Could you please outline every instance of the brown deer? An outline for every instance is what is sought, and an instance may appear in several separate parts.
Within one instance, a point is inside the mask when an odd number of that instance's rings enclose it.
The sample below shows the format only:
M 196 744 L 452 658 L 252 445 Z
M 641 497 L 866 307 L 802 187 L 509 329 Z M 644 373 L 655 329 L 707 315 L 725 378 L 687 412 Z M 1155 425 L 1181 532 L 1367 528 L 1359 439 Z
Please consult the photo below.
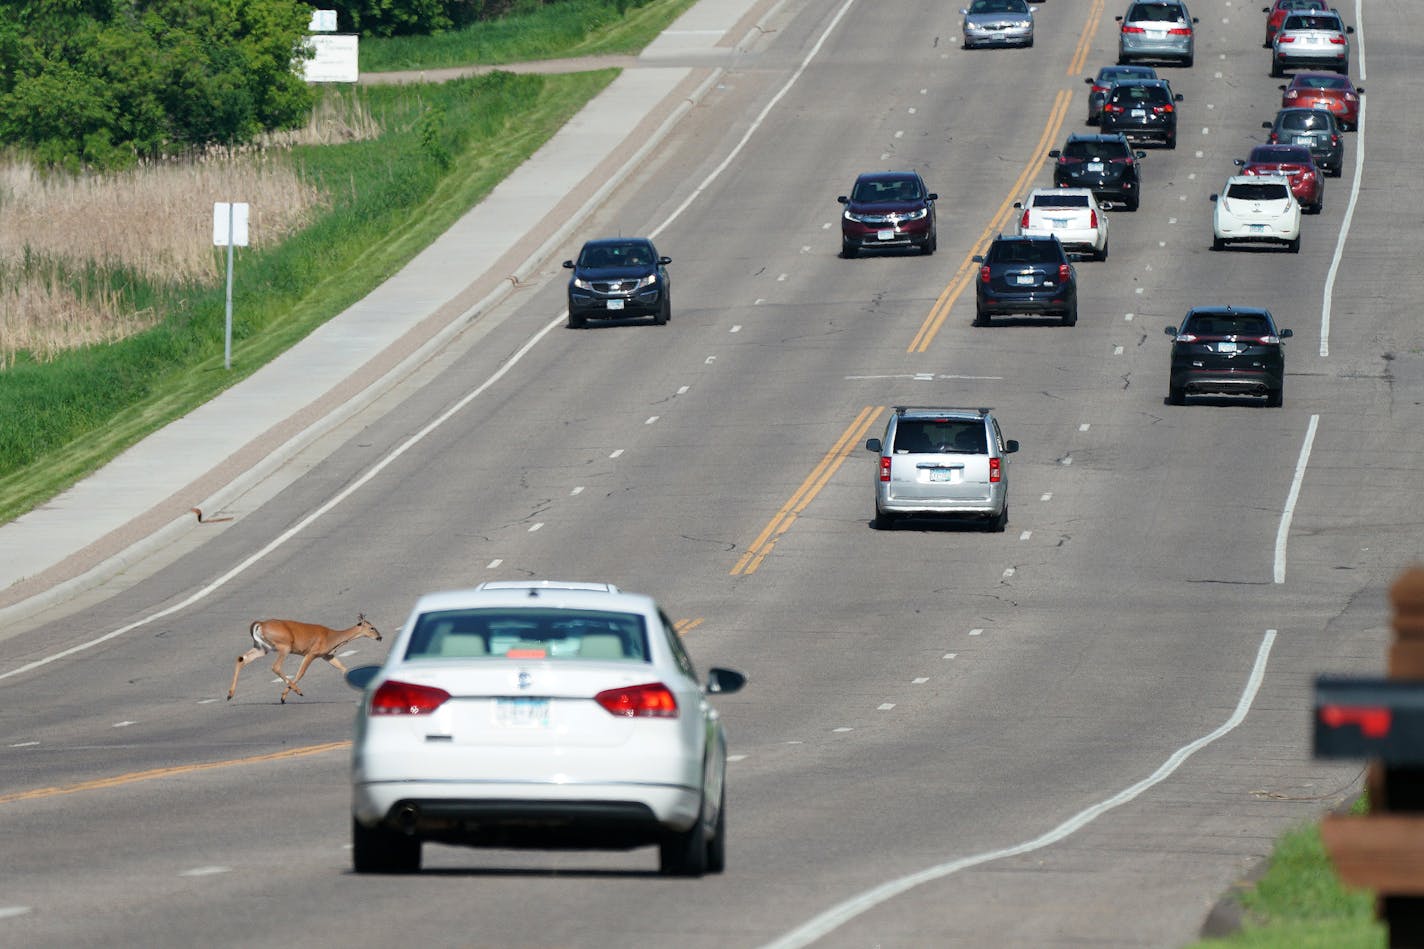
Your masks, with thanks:
M 381 641 L 381 633 L 360 613 L 357 624 L 344 630 L 336 630 L 323 626 L 289 620 L 269 619 L 252 622 L 249 632 L 256 646 L 238 657 L 228 697 L 229 701 L 235 692 L 239 674 L 244 666 L 272 652 L 278 655 L 272 670 L 286 683 L 280 699 L 284 705 L 287 693 L 303 694 L 297 685 L 314 659 L 322 658 L 344 674 L 347 668 L 334 656 L 335 650 L 354 639 L 365 637 Z M 295 677 L 289 679 L 282 671 L 282 666 L 289 653 L 304 657 Z

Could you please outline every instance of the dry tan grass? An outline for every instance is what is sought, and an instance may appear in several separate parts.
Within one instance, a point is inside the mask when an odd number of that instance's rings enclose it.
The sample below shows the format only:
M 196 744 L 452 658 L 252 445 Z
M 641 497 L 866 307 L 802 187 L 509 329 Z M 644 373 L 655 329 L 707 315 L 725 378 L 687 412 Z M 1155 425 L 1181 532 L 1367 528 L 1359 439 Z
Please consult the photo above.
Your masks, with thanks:
M 149 164 L 116 175 L 46 176 L 24 161 L 0 160 L 0 368 L 12 364 L 16 353 L 25 350 L 44 360 L 67 348 L 118 339 L 151 325 L 163 314 L 124 312 L 124 302 L 111 293 L 62 279 L 60 270 L 126 268 L 156 283 L 210 285 L 225 277 L 225 257 L 212 243 L 213 203 L 236 200 L 250 204 L 249 247 L 271 247 L 306 226 L 327 203 L 321 191 L 304 182 L 284 159 L 283 148 L 295 144 L 330 144 L 377 137 L 381 130 L 357 99 L 328 90 L 304 129 L 271 138 L 260 147 L 236 152 L 215 151 L 193 159 Z

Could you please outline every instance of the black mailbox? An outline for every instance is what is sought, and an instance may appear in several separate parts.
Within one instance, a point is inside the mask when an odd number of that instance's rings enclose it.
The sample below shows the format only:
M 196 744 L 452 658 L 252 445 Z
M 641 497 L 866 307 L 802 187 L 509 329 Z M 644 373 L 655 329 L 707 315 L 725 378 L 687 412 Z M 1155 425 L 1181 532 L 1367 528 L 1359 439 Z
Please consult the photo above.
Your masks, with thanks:
M 1424 681 L 1379 678 L 1370 679 L 1321 676 L 1316 679 L 1314 715 L 1314 755 L 1318 758 L 1375 758 L 1387 765 L 1424 766 Z

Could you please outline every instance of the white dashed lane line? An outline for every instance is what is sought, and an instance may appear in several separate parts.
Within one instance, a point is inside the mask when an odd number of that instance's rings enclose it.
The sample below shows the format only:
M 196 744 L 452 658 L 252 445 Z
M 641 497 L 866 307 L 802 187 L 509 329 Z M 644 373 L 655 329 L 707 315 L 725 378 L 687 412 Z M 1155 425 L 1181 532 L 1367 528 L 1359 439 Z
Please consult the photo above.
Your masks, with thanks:
M 11 918 L 27 914 L 31 912 L 31 908 L 27 906 L 5 906 L 0 908 L 0 919 Z
M 645 425 L 650 425 L 655 423 L 659 420 L 660 416 L 654 415 L 645 420 Z
M 130 720 L 125 720 L 118 722 L 114 723 L 111 727 L 115 728 L 119 728 L 131 726 L 137 723 Z
M 623 454 L 625 450 L 620 448 L 621 449 L 614 450 L 608 457 L 611 459 L 617 459 Z
M 895 703 L 881 703 L 877 708 L 877 710 L 884 711 L 893 710 L 895 707 Z
M 182 877 L 198 877 L 216 875 L 231 872 L 231 868 L 223 866 L 205 866 L 182 871 L 178 875 Z
M 497 558 L 490 561 L 487 565 L 487 569 L 495 569 L 499 567 L 503 562 L 502 558 Z
M 581 494 L 585 490 L 585 486 L 574 486 L 570 492 L 570 496 L 577 496 Z
M 968 635 L 972 637 L 976 637 L 982 635 L 984 631 L 982 628 L 976 628 L 969 630 Z

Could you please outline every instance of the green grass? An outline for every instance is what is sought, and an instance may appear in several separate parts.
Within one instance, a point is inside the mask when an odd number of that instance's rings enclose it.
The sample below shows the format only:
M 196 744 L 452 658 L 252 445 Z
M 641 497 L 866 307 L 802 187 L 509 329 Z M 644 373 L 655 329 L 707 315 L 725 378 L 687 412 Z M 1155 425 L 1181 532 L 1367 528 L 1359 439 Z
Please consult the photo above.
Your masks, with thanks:
M 362 38 L 359 49 L 359 67 L 362 72 L 404 71 L 479 64 L 488 65 L 580 56 L 637 53 L 693 4 L 694 0 L 649 0 L 640 4 L 622 0 L 563 0 L 519 11 L 500 19 L 425 37 Z
M 306 230 L 267 252 L 241 252 L 235 267 L 233 369 L 223 370 L 224 287 L 152 286 L 129 274 L 100 275 L 167 315 L 158 326 L 118 343 L 76 350 L 45 364 L 22 358 L 0 376 L 0 521 L 14 518 L 93 471 L 133 443 L 250 374 L 399 270 L 529 156 L 618 73 L 614 70 L 550 76 L 497 73 L 442 84 L 362 87 L 358 92 L 387 131 L 378 141 L 295 149 L 289 159 L 330 194 L 332 207 Z
M 1198 942 L 1192 949 L 1383 949 L 1386 943 L 1385 929 L 1374 920 L 1374 896 L 1370 892 L 1345 888 L 1340 882 L 1325 850 L 1316 824 L 1288 832 L 1278 840 L 1266 874 L 1238 897 L 1244 911 L 1243 928 L 1231 937 Z

